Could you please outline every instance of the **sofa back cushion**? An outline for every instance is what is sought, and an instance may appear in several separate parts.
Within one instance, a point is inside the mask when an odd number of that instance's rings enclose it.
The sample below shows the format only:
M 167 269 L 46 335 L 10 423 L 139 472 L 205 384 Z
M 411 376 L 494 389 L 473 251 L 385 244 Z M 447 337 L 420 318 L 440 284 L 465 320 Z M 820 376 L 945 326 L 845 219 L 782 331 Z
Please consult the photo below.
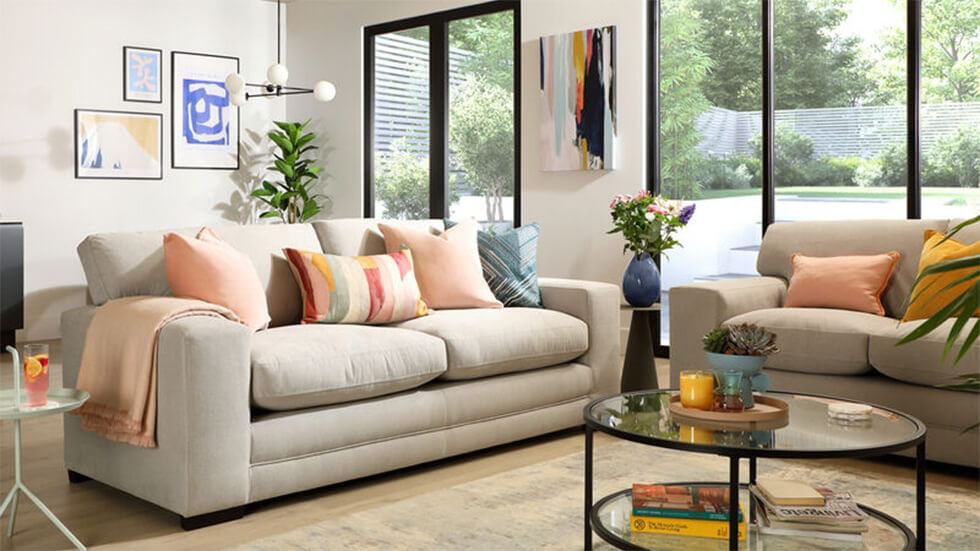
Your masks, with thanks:
M 442 220 L 398 220 L 364 219 L 347 218 L 343 219 L 321 220 L 312 223 L 324 253 L 328 254 L 346 256 L 362 256 L 387 254 L 384 239 L 378 226 L 379 222 L 395 224 L 404 227 L 409 227 L 419 229 L 435 229 L 441 232 L 446 229 Z
M 77 247 L 93 303 L 99 305 L 116 298 L 138 295 L 154 295 L 159 296 L 172 294 L 167 281 L 163 251 L 163 235 L 170 230 L 160 231 L 94 234 L 88 237 Z M 301 301 L 300 294 L 281 249 L 287 247 L 318 250 L 320 245 L 312 226 L 308 224 L 239 226 L 235 225 L 216 226 L 216 230 L 228 244 L 248 256 L 254 266 L 265 291 L 272 327 L 299 322 L 301 314 Z M 176 230 L 181 235 L 193 237 L 200 228 Z
M 870 255 L 896 251 L 902 255 L 883 296 L 882 301 L 889 317 L 900 318 L 904 312 L 904 305 L 917 274 L 924 232 L 928 229 L 946 231 L 948 220 L 857 220 L 853 221 L 825 221 L 777 223 L 769 227 L 763 240 L 757 262 L 757 269 L 761 275 L 779 277 L 789 281 L 792 275 L 792 256 L 796 253 L 808 256 Z

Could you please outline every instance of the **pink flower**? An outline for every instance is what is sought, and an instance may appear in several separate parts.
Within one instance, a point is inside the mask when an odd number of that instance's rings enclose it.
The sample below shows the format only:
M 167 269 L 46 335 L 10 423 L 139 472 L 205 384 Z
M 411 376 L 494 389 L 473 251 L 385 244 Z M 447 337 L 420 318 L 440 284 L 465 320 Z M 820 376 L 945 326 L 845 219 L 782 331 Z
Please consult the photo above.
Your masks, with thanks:
M 663 208 L 655 203 L 651 203 L 647 208 L 647 212 L 659 214 L 667 214 L 667 211 Z

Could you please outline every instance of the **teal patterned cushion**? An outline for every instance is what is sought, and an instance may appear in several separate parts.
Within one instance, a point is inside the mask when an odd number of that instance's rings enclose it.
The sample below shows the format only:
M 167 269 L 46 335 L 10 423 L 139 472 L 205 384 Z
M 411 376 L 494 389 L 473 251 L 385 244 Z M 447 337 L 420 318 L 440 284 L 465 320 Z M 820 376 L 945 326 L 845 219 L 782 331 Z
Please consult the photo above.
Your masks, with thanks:
M 541 298 L 537 274 L 537 245 L 540 232 L 538 224 L 534 223 L 517 228 L 494 232 L 482 230 L 478 232 L 478 248 L 484 277 L 496 298 L 506 307 L 542 307 Z M 455 223 L 446 219 L 446 228 L 452 227 Z

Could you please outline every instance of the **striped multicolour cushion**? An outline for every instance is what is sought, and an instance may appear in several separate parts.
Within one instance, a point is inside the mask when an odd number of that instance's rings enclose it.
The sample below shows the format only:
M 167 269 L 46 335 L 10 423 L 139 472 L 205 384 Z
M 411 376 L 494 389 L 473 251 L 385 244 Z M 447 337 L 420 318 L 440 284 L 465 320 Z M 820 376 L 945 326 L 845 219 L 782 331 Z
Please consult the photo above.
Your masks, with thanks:
M 428 314 L 428 307 L 422 299 L 414 272 L 411 252 L 407 249 L 397 253 L 382 255 L 347 257 L 286 248 L 284 252 L 301 291 L 303 300 L 303 323 L 316 323 L 384 324 L 411 319 Z
M 484 277 L 496 298 L 507 307 L 542 307 L 536 266 L 537 246 L 540 230 L 538 224 L 532 223 L 518 228 L 501 231 L 480 231 L 477 237 L 479 254 Z M 445 224 L 448 229 L 456 223 L 446 219 Z

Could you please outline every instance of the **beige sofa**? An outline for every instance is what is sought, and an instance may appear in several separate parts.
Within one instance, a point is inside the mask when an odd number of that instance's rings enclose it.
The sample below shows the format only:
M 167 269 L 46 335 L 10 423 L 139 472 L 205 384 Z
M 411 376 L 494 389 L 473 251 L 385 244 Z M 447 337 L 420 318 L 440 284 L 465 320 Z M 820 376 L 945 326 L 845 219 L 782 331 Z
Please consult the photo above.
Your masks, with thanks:
M 388 326 L 300 325 L 300 294 L 281 251 L 284 246 L 347 255 L 384 253 L 384 246 L 373 220 L 348 219 L 299 224 L 218 227 L 221 236 L 252 259 L 266 289 L 273 327 L 253 334 L 241 325 L 215 318 L 187 318 L 168 324 L 161 332 L 158 353 L 158 448 L 146 449 L 115 443 L 81 430 L 77 417 L 65 417 L 65 459 L 71 480 L 95 479 L 179 514 L 186 529 L 242 516 L 245 505 L 278 496 L 379 473 L 580 425 L 583 407 L 595 396 L 615 392 L 619 383 L 619 290 L 609 284 L 555 279 L 540 279 L 544 307 L 436 311 L 429 316 Z M 99 304 L 122 296 L 168 294 L 161 247 L 163 232 L 92 235 L 78 248 L 93 305 L 66 312 L 62 318 L 66 387 L 76 381 L 86 330 Z M 415 222 L 441 228 L 440 221 Z
M 927 454 L 930 459 L 975 467 L 980 466 L 977 431 L 962 434 L 964 429 L 980 421 L 980 394 L 939 388 L 952 382 L 957 375 L 980 373 L 980 343 L 975 344 L 956 367 L 940 361 L 944 342 L 952 321 L 920 340 L 896 348 L 895 343 L 921 322 L 899 323 L 906 301 L 917 274 L 925 229 L 946 231 L 959 221 L 939 220 L 873 220 L 866 221 L 781 223 L 769 227 L 761 246 L 757 264 L 760 277 L 698 283 L 673 287 L 670 292 L 671 383 L 676 387 L 680 370 L 708 368 L 700 337 L 716 325 L 749 322 L 765 326 L 776 333 L 781 352 L 769 358 L 766 365 L 774 389 L 816 393 L 863 400 L 892 407 L 917 417 L 928 425 Z M 813 256 L 878 253 L 896 250 L 903 255 L 883 296 L 887 317 L 843 310 L 781 307 L 792 272 L 790 257 L 795 252 Z M 956 238 L 967 243 L 980 239 L 980 227 L 973 226 L 959 233 Z

